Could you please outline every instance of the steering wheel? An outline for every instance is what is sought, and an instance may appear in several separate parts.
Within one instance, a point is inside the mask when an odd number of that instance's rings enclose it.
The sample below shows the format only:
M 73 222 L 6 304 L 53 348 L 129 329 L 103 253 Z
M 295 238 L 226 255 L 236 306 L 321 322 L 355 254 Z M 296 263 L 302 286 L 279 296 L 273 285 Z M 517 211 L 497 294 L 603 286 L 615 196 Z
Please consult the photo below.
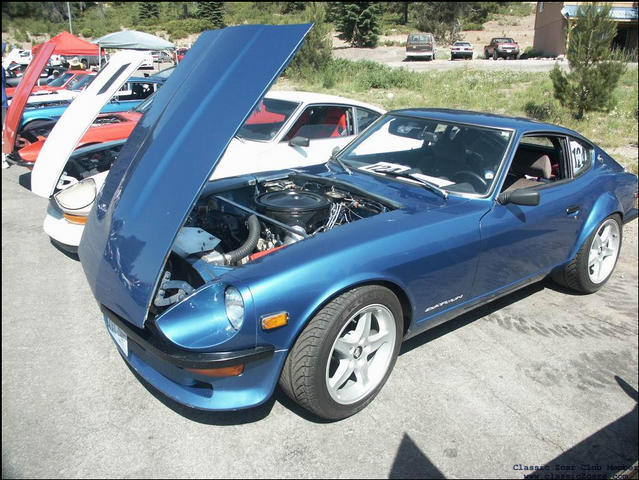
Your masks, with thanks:
M 463 171 L 457 172 L 451 178 L 457 183 L 461 183 L 466 180 L 470 181 L 469 182 L 477 192 L 481 192 L 485 191 L 488 186 L 486 180 L 477 173 L 468 169 Z M 462 180 L 457 180 L 461 178 Z

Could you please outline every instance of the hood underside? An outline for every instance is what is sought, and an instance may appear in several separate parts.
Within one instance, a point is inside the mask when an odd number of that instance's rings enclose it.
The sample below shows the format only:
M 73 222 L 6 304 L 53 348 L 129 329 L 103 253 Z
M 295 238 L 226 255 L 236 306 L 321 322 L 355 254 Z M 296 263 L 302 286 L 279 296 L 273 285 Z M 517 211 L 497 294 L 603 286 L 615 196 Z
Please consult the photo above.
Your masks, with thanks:
M 93 121 L 104 106 L 135 71 L 142 62 L 143 54 L 136 51 L 124 51 L 114 54 L 108 64 L 85 90 L 70 104 L 49 135 L 38 155 L 32 175 L 31 182 L 31 189 L 36 194 L 47 198 L 53 193 L 56 186 L 69 157 Z
M 231 139 L 297 51 L 312 25 L 246 25 L 204 32 L 156 95 L 153 104 L 138 123 L 113 166 L 89 216 L 78 252 L 87 278 L 95 296 L 99 302 L 138 327 L 143 326 L 156 284 L 174 238 Z
M 12 153 L 17 135 L 18 126 L 30 94 L 33 88 L 56 46 L 54 42 L 48 42 L 43 44 L 38 53 L 33 59 L 27 68 L 15 92 L 7 112 L 4 125 L 2 151 L 6 154 Z

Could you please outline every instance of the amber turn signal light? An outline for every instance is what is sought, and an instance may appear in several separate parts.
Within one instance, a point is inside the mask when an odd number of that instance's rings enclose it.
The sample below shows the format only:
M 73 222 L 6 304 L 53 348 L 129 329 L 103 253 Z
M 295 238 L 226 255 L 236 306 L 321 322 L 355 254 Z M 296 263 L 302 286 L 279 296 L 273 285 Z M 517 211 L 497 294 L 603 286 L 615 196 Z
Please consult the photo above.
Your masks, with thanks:
M 240 364 L 227 367 L 204 369 L 199 369 L 187 368 L 189 371 L 203 375 L 207 376 L 216 377 L 222 377 L 237 376 L 242 374 L 244 370 L 244 364 Z
M 281 327 L 287 325 L 289 317 L 287 311 L 278 313 L 262 317 L 261 321 L 262 329 L 265 330 L 270 330 Z
M 82 224 L 82 225 L 86 224 L 87 220 L 88 217 L 86 216 L 72 215 L 67 213 L 63 213 L 64 218 L 70 222 L 71 223 L 78 224 Z

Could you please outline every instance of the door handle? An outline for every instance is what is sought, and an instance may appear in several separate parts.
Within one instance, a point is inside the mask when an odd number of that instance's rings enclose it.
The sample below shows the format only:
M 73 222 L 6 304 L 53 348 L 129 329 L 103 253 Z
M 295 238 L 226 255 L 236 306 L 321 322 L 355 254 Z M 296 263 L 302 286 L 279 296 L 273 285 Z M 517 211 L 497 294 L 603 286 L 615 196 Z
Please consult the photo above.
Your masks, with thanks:
M 578 205 L 574 205 L 569 207 L 566 209 L 566 214 L 569 215 L 574 214 L 578 214 L 580 209 L 580 206 Z

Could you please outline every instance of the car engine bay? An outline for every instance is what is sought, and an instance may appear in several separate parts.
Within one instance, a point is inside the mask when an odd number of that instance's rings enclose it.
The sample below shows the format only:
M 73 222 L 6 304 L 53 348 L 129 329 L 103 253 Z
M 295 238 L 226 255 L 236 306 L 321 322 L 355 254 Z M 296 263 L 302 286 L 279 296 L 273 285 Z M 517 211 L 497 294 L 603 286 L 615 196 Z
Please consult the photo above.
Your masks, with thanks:
M 177 236 L 166 264 L 154 302 L 155 307 L 163 307 L 177 302 L 204 283 L 201 275 L 196 275 L 194 269 L 200 272 L 203 261 L 208 266 L 231 268 L 251 262 L 278 250 L 336 227 L 392 210 L 397 207 L 390 202 L 359 190 L 355 187 L 317 176 L 302 174 L 292 174 L 281 179 L 264 181 L 219 193 L 205 194 L 199 199 Z

